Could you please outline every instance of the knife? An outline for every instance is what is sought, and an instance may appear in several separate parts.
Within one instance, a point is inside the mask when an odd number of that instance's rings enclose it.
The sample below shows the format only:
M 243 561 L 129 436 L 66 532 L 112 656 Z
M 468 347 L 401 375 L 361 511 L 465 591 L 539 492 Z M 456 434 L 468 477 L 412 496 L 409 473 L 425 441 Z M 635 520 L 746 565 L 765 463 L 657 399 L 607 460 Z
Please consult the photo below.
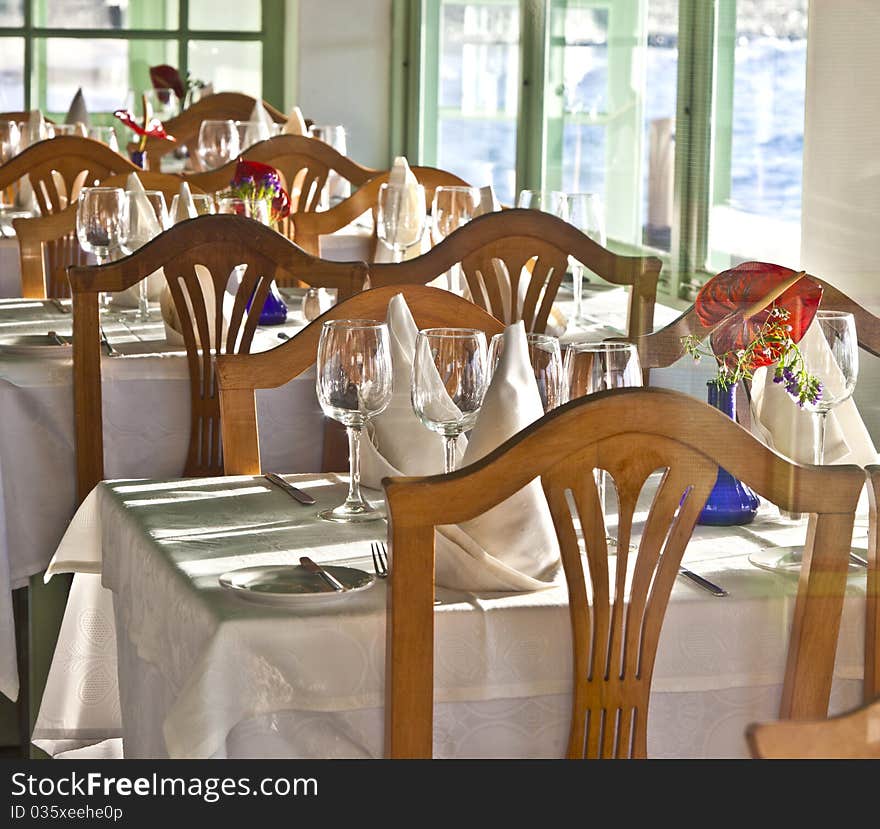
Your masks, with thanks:
M 679 568 L 679 574 L 691 580 L 696 584 L 706 590 L 714 596 L 719 597 L 725 597 L 729 595 L 727 591 L 711 582 L 703 577 L 685 568 Z
M 304 568 L 310 572 L 318 575 L 337 592 L 343 592 L 347 589 L 339 580 L 308 557 L 300 557 L 300 563 Z
M 263 477 L 283 490 L 300 503 L 307 505 L 316 504 L 316 499 L 307 493 L 290 484 L 275 473 L 266 473 Z

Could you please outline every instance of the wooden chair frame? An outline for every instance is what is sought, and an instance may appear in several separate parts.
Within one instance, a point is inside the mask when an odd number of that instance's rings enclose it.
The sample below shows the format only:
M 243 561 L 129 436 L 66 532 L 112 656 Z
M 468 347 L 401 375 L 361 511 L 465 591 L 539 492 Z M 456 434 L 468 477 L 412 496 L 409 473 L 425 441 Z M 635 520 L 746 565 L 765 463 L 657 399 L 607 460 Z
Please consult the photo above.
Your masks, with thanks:
M 221 92 L 206 96 L 163 124 L 167 132 L 175 138 L 176 142 L 152 138 L 147 139 L 146 150 L 149 167 L 158 170 L 163 156 L 183 145 L 190 145 L 193 150 L 202 121 L 215 119 L 248 120 L 256 103 L 257 99 L 243 93 L 235 92 Z M 280 124 L 286 123 L 287 116 L 264 100 L 263 105 L 274 122 Z M 129 143 L 128 150 L 137 149 L 137 144 Z
M 69 284 L 66 271 L 70 265 L 87 265 L 87 260 L 76 237 L 76 203 L 59 212 L 37 217 L 13 219 L 13 224 L 19 243 L 23 297 L 39 299 L 69 296 Z M 161 190 L 168 201 L 177 193 L 181 180 L 179 176 L 148 171 L 139 171 L 138 175 L 146 190 Z M 125 187 L 129 173 L 110 176 L 102 182 L 102 186 L 114 186 Z M 200 192 L 197 188 L 193 187 L 194 192 Z
M 367 290 L 334 306 L 287 342 L 268 352 L 218 356 L 216 362 L 220 400 L 225 474 L 261 475 L 259 443 L 256 410 L 256 390 L 280 387 L 315 364 L 320 333 L 323 325 L 328 320 L 349 318 L 385 320 L 390 299 L 397 294 L 403 295 L 419 328 L 448 326 L 453 320 L 457 326 L 481 329 L 490 337 L 503 331 L 503 324 L 473 304 L 447 291 L 418 285 L 405 285 Z M 325 445 L 325 465 L 329 453 Z
M 634 338 L 652 330 L 658 280 L 662 262 L 654 257 L 634 257 L 618 255 L 602 247 L 569 223 L 550 214 L 527 209 L 510 209 L 480 216 L 457 230 L 422 256 L 395 264 L 374 264 L 370 266 L 370 284 L 375 287 L 393 284 L 429 282 L 461 262 L 475 301 L 495 316 L 502 303 L 492 263 L 494 259 L 504 260 L 512 283 L 511 292 L 515 298 L 522 268 L 538 256 L 532 271 L 532 280 L 522 310 L 527 329 L 540 333 L 545 330 L 554 299 L 567 269 L 569 255 L 605 281 L 630 287 L 627 321 L 628 336 Z
M 535 478 L 540 477 L 554 517 L 569 588 L 575 666 L 572 725 L 568 753 L 569 757 L 622 755 L 605 735 L 601 745 L 585 723 L 586 712 L 624 712 L 643 705 L 642 720 L 618 738 L 618 747 L 630 738 L 635 757 L 645 754 L 644 724 L 653 658 L 665 608 L 685 544 L 719 465 L 786 511 L 817 513 L 810 526 L 794 611 L 780 713 L 786 719 L 826 717 L 847 575 L 849 547 L 858 497 L 865 480 L 863 470 L 853 466 L 816 467 L 794 464 L 767 448 L 718 410 L 683 394 L 661 389 L 622 389 L 581 398 L 551 412 L 477 462 L 447 476 L 384 479 L 393 565 L 389 580 L 386 655 L 386 755 L 392 757 L 430 757 L 432 749 L 434 642 L 434 526 L 469 521 L 505 500 Z M 582 518 L 591 574 L 602 568 L 605 533 L 591 469 L 617 465 L 622 517 L 631 515 L 645 469 L 667 467 L 680 483 L 695 485 L 673 523 L 662 557 L 649 516 L 641 546 L 651 536 L 655 558 L 670 558 L 656 567 L 657 605 L 646 610 L 644 639 L 632 639 L 629 620 L 623 632 L 624 593 L 618 580 L 613 610 L 594 616 L 598 648 L 605 647 L 615 671 L 605 680 L 590 680 L 586 662 L 591 634 L 581 558 L 565 497 L 566 487 L 574 494 Z M 668 530 L 682 492 L 677 486 L 665 494 L 662 485 L 651 511 Z M 636 570 L 631 591 L 644 608 L 647 575 Z M 630 672 L 637 651 L 642 664 L 637 674 Z M 617 549 L 627 550 L 626 525 Z M 628 666 L 617 680 L 617 664 Z
M 390 171 L 374 171 L 374 175 L 349 197 L 326 211 L 297 212 L 293 217 L 293 234 L 298 245 L 318 256 L 320 236 L 332 234 L 345 227 L 369 210 L 373 212 L 374 227 L 369 258 L 374 259 L 377 242 L 375 227 L 375 216 L 380 186 L 389 180 Z M 430 211 L 435 191 L 438 186 L 470 186 L 463 180 L 451 173 L 432 167 L 415 166 L 411 168 L 418 182 L 425 187 L 426 209 Z M 425 280 L 416 280 L 421 284 Z
M 212 350 L 248 349 L 256 327 L 258 314 L 245 313 L 245 301 L 253 294 L 253 308 L 261 308 L 272 278 L 286 271 L 311 284 L 334 288 L 344 297 L 362 288 L 366 270 L 364 264 L 328 262 L 311 257 L 273 230 L 249 219 L 232 215 L 205 215 L 177 224 L 128 257 L 106 265 L 69 268 L 73 300 L 74 405 L 78 495 L 80 501 L 103 477 L 103 443 L 101 393 L 101 364 L 98 307 L 98 292 L 125 290 L 163 267 L 177 312 L 181 318 L 190 374 L 192 399 L 192 428 L 186 474 L 219 474 L 220 428 L 216 421 L 220 415 Z M 210 335 L 207 313 L 217 313 L 216 333 L 221 331 L 220 302 L 212 310 L 193 302 L 195 319 L 191 318 L 180 283 L 185 280 L 189 297 L 202 295 L 194 271 L 195 263 L 207 266 L 215 282 L 215 297 L 221 296 L 233 266 L 229 262 L 250 264 L 239 291 L 224 344 L 215 342 L 222 334 Z M 196 340 L 197 333 L 201 343 L 211 342 L 211 349 L 201 349 Z M 241 333 L 241 344 L 235 345 L 235 338 Z
M 81 188 L 97 181 L 101 181 L 114 174 L 140 172 L 140 168 L 101 142 L 77 136 L 62 136 L 33 144 L 6 163 L 0 166 L 0 191 L 12 185 L 24 176 L 28 176 L 42 215 L 58 212 L 75 202 Z

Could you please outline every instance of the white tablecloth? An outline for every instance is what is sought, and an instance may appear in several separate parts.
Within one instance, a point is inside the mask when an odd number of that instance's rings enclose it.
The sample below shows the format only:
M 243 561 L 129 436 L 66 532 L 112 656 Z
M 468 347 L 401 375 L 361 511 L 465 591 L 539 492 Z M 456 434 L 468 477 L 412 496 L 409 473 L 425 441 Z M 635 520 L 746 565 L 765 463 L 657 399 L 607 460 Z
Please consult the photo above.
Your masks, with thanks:
M 122 738 L 129 757 L 381 756 L 384 682 L 385 583 L 342 601 L 307 608 L 279 609 L 249 603 L 219 588 L 216 576 L 230 569 L 264 563 L 296 563 L 300 555 L 369 568 L 368 542 L 385 534 L 385 524 L 328 527 L 315 519 L 315 512 L 344 498 L 344 485 L 322 476 L 298 476 L 297 483 L 318 497 L 316 507 L 303 507 L 260 479 L 234 478 L 166 482 L 129 481 L 102 484 L 86 506 L 82 531 L 57 552 L 58 569 L 71 559 L 102 561 L 104 591 L 95 576 L 77 575 L 33 741 L 53 752 L 107 739 Z M 649 751 L 654 756 L 687 757 L 745 756 L 744 727 L 751 721 L 776 717 L 797 579 L 760 570 L 747 563 L 747 553 L 762 546 L 802 542 L 806 526 L 782 520 L 768 507 L 749 528 L 699 528 L 685 555 L 686 565 L 730 590 L 730 597 L 718 600 L 681 578 L 674 588 L 657 657 L 649 723 Z M 570 713 L 571 660 L 567 595 L 561 581 L 557 588 L 529 594 L 473 594 L 439 589 L 436 622 L 436 756 L 562 756 Z M 861 694 L 865 577 L 863 570 L 849 579 L 835 676 L 834 711 L 854 706 Z M 857 535 L 865 535 L 866 521 L 858 521 Z
M 1 237 L 0 242 L 0 298 L 15 297 L 21 297 L 21 276 L 19 250 L 19 246 L 16 238 Z

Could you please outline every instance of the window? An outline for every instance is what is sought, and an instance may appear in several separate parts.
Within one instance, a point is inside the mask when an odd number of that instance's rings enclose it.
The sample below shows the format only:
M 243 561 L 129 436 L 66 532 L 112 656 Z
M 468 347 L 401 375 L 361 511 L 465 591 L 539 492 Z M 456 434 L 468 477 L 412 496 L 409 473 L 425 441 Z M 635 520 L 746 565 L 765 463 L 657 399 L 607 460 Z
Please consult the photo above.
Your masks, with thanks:
M 150 85 L 148 68 L 166 62 L 214 85 L 215 90 L 241 91 L 282 105 L 284 96 L 282 64 L 284 0 L 241 3 L 236 0 L 0 0 L 0 111 L 40 108 L 53 117 L 63 117 L 76 90 L 82 86 L 89 112 L 98 114 L 98 121 Z
M 417 118 L 406 112 L 396 122 L 414 126 L 399 131 L 400 150 L 414 155 L 419 163 L 439 165 L 478 185 L 492 183 L 502 201 L 513 204 L 518 188 L 541 188 L 602 194 L 610 246 L 627 253 L 648 250 L 666 257 L 664 293 L 686 301 L 708 274 L 749 258 L 794 266 L 800 259 L 800 212 L 808 0 L 437 0 L 414 0 L 408 20 L 409 38 L 400 36 L 401 62 L 415 68 L 401 86 L 409 106 L 418 108 Z

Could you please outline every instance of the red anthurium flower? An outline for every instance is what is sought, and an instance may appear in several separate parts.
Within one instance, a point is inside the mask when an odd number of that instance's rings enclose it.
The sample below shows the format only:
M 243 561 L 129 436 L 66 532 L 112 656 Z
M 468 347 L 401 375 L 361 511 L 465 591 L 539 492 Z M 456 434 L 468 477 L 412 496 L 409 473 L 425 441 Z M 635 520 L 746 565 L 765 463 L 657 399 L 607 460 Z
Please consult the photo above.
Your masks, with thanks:
M 698 294 L 695 305 L 696 312 L 704 327 L 710 328 L 725 320 L 729 320 L 711 334 L 712 352 L 719 357 L 743 351 L 758 336 L 773 309 L 780 309 L 789 313 L 786 322 L 792 342 L 798 343 L 811 323 L 820 304 L 823 290 L 820 284 L 804 276 L 780 295 L 765 308 L 746 319 L 743 314 L 777 285 L 796 274 L 793 270 L 778 265 L 758 262 L 746 262 L 715 276 L 705 284 Z M 770 345 L 765 352 L 755 353 L 752 368 L 769 365 L 779 359 L 782 350 Z
M 151 67 L 149 70 L 151 82 L 155 89 L 169 89 L 173 90 L 179 99 L 183 100 L 185 93 L 184 84 L 177 69 L 169 65 L 165 64 Z
M 150 119 L 146 127 L 139 123 L 133 113 L 127 110 L 117 110 L 114 114 L 120 121 L 131 129 L 138 135 L 142 137 L 149 137 L 167 140 L 173 142 L 177 140 L 172 136 L 167 134 L 160 120 L 155 118 Z

